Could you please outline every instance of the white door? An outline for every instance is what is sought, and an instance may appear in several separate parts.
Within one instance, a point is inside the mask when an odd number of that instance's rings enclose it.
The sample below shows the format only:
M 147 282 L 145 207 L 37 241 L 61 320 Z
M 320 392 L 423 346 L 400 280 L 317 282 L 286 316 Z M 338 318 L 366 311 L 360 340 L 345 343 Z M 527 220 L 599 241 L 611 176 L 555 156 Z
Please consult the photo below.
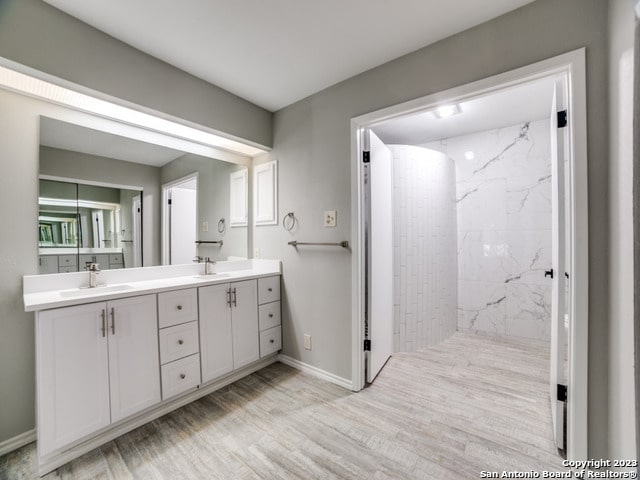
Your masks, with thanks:
M 146 295 L 107 302 L 108 317 L 109 369 L 110 378 L 111 418 L 114 423 L 161 401 L 160 388 L 159 357 L 156 295 Z
M 91 214 L 92 218 L 93 238 L 93 248 L 104 248 L 106 245 L 105 240 L 104 227 L 103 210 L 93 210 Z
M 393 192 L 391 152 L 372 131 L 364 131 L 369 136 L 368 140 L 370 155 L 370 161 L 368 165 L 370 188 L 368 198 L 369 209 L 368 222 L 369 249 L 368 262 L 368 337 L 370 341 L 370 349 L 367 365 L 367 381 L 372 382 L 393 352 L 393 227 L 392 204 Z
M 259 336 L 258 313 L 257 280 L 249 280 L 247 281 L 230 283 L 231 293 L 231 304 L 233 347 L 233 361 L 234 369 L 237 369 L 254 361 L 259 359 Z
M 142 267 L 142 234 L 141 236 L 142 228 L 142 207 L 141 198 L 142 194 L 138 195 L 132 201 L 132 227 L 133 231 L 132 238 L 132 254 L 133 258 L 132 262 L 124 261 L 125 267 Z
M 200 351 L 202 366 L 202 379 L 204 383 L 219 377 L 233 370 L 233 359 L 231 313 L 231 296 L 229 283 L 199 288 L 198 298 L 200 319 Z
M 38 399 L 37 403 L 38 435 L 38 450 L 41 457 L 65 446 L 110 424 L 108 344 L 106 330 L 106 303 L 84 305 L 43 311 L 37 314 L 37 349 Z
M 170 235 L 170 245 L 171 265 L 184 264 L 191 263 L 197 254 L 196 242 L 196 231 L 197 227 L 196 212 L 197 191 L 190 188 L 185 188 L 173 187 L 171 191 L 170 226 L 171 230 Z
M 565 136 L 568 129 L 558 125 L 558 112 L 566 109 L 563 81 L 558 81 L 555 87 L 553 96 L 550 121 L 552 192 L 552 303 L 551 325 L 550 393 L 552 420 L 556 444 L 558 448 L 565 450 L 564 425 L 564 413 L 565 401 L 558 398 L 559 385 L 566 386 L 564 370 L 565 358 L 565 328 L 564 324 L 566 291 L 565 273 L 567 269 L 565 265 L 566 239 L 565 194 L 564 166 Z

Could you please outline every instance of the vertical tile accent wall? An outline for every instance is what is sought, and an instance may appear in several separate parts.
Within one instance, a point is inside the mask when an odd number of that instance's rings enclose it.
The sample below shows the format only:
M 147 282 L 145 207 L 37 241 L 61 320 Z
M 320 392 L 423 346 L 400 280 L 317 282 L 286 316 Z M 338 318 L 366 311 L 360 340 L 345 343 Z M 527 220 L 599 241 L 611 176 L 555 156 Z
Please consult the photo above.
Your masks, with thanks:
M 446 153 L 456 164 L 458 243 L 458 329 L 509 336 L 548 340 L 550 335 L 551 293 L 551 280 L 544 277 L 544 271 L 551 267 L 551 193 L 550 138 L 548 119 L 444 140 L 424 145 Z M 474 159 L 467 159 L 465 152 L 474 152 Z
M 457 322 L 457 291 L 456 206 L 455 166 L 449 158 L 439 152 L 412 146 L 390 146 L 393 155 L 394 180 L 394 351 L 412 351 L 439 343 L 455 333 Z

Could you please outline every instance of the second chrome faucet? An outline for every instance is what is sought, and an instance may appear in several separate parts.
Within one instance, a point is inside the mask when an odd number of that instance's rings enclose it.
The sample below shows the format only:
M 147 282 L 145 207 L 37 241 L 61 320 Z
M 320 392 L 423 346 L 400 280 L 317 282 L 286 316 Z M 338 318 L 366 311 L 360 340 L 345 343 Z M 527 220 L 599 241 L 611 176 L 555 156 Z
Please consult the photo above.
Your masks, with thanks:
M 203 257 L 197 256 L 194 260 L 194 262 L 199 263 L 205 262 L 203 263 L 205 264 L 204 273 L 206 275 L 212 275 L 216 273 L 214 270 L 214 266 L 216 262 L 211 260 L 210 257 Z

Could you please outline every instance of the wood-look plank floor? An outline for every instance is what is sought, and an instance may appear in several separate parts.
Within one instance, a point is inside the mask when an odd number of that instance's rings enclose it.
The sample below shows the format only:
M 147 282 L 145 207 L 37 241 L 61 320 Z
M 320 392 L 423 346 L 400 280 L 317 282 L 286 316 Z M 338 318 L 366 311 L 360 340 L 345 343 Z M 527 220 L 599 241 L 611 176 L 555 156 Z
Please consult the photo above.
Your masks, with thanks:
M 371 386 L 356 394 L 299 372 L 279 362 L 104 445 L 47 475 L 46 479 L 408 479 L 478 479 L 481 471 L 561 470 L 561 459 L 553 445 L 548 394 L 548 348 L 538 342 L 512 341 L 457 332 L 450 340 L 416 353 L 394 355 Z M 36 479 L 35 443 L 0 458 L 0 479 Z

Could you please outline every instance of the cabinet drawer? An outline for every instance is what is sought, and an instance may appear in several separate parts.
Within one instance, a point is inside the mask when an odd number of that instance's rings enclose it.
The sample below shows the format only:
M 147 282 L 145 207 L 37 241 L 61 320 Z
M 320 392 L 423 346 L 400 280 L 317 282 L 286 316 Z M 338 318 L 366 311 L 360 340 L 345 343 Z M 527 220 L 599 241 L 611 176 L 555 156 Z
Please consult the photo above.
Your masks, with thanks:
M 159 293 L 158 298 L 159 327 L 162 328 L 193 321 L 198 319 L 197 302 L 197 289 L 187 289 L 175 291 Z
M 280 300 L 280 276 L 271 276 L 273 277 L 259 278 L 258 281 L 258 303 L 261 304 L 268 303 Z
M 58 258 L 58 263 L 59 267 L 68 267 L 75 266 L 77 265 L 76 261 L 77 259 L 76 255 L 59 255 Z
M 261 331 L 266 330 L 281 324 L 281 306 L 280 301 L 264 304 L 259 306 L 259 330 Z
M 162 388 L 162 396 L 163 400 L 187 391 L 194 388 L 200 384 L 200 363 L 199 354 L 190 356 L 161 366 Z
M 161 365 L 199 352 L 198 328 L 198 322 L 194 321 L 188 323 L 167 328 L 161 329 L 159 333 L 160 345 L 160 353 Z
M 122 265 L 123 263 L 123 255 L 121 254 L 109 254 L 109 264 L 112 265 Z
M 277 326 L 270 329 L 260 332 L 260 358 L 270 354 L 276 352 L 281 349 L 281 326 Z
M 85 269 L 87 263 L 98 263 L 101 270 L 109 268 L 109 254 L 97 254 L 99 255 L 91 254 L 80 254 L 79 257 L 79 265 L 81 271 Z
M 74 266 L 61 266 L 58 268 L 58 272 L 60 273 L 64 273 L 77 272 L 77 268 L 74 264 Z

